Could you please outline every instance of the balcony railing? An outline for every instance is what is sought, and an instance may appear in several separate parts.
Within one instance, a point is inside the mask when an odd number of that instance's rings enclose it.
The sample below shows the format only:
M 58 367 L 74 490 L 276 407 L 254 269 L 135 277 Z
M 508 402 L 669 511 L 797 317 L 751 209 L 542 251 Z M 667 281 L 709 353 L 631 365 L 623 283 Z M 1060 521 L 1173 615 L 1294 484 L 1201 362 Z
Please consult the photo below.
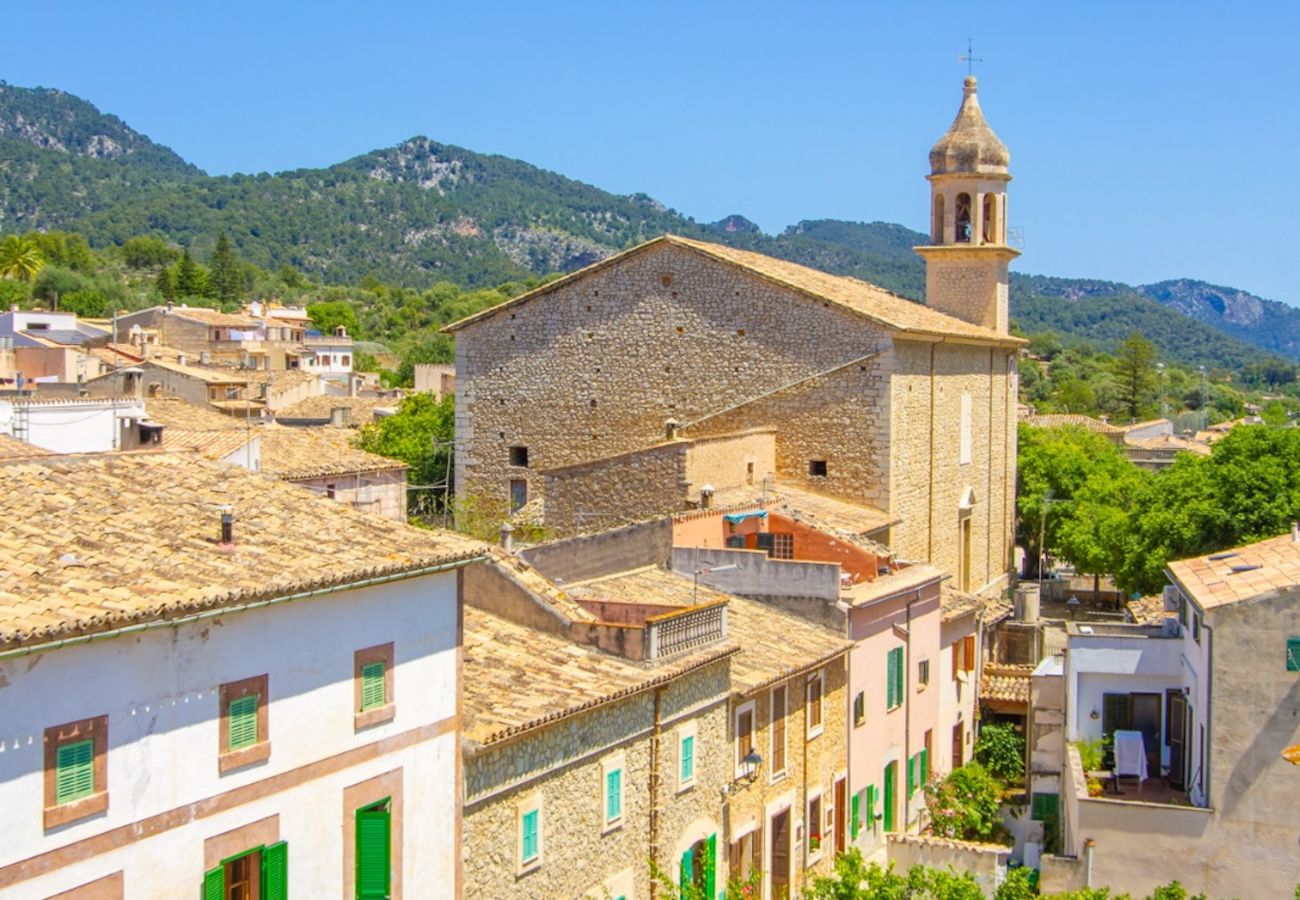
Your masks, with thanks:
M 723 639 L 727 636 L 727 601 L 717 602 L 696 606 L 646 619 L 647 643 L 647 659 L 660 659 L 692 650 Z

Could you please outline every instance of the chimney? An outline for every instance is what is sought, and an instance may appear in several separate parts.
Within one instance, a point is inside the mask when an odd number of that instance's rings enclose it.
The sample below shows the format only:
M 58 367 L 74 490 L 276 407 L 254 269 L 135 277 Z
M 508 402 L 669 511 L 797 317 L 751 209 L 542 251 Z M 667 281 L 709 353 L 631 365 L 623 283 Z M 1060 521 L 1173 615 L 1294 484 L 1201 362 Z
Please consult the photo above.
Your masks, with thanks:
M 1300 543 L 1300 522 L 1292 522 L 1291 527 L 1291 539 L 1293 543 Z
M 508 522 L 504 522 L 500 528 L 501 544 L 502 548 L 508 553 L 513 553 L 513 526 Z
M 221 531 L 220 534 L 220 545 L 228 547 L 233 545 L 233 526 L 234 520 L 233 507 L 229 505 L 221 505 L 220 510 Z
M 173 311 L 174 305 L 173 301 L 167 301 L 165 309 L 165 312 L 169 314 Z
M 700 494 L 700 506 L 703 510 L 712 508 L 713 503 L 714 487 L 710 484 L 706 484 L 701 487 Z
M 665 428 L 666 440 L 671 441 L 676 440 L 678 436 L 678 431 L 681 423 L 674 419 L 668 419 L 665 424 Z
M 348 381 L 349 387 L 349 397 L 356 397 L 358 394 L 358 388 L 361 381 L 361 376 L 356 374 L 351 374 Z
M 345 326 L 340 325 L 336 326 L 335 337 L 343 337 L 347 336 L 346 330 Z
M 209 352 L 205 350 L 200 352 L 200 363 L 205 365 L 210 363 L 211 359 Z
M 330 424 L 333 426 L 342 427 L 350 425 L 351 411 L 350 407 L 342 406 L 344 407 L 332 407 L 330 415 Z

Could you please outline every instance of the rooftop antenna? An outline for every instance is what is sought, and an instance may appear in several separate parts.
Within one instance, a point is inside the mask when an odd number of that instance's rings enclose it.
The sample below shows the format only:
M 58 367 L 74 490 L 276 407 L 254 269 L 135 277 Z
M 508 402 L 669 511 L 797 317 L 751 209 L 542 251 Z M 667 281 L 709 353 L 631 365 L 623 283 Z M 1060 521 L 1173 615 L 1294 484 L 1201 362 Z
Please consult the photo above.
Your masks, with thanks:
M 958 61 L 967 63 L 968 69 L 968 76 L 973 76 L 973 63 L 985 61 L 981 58 L 977 58 L 973 56 L 973 39 L 968 37 L 968 45 L 966 54 L 958 56 Z

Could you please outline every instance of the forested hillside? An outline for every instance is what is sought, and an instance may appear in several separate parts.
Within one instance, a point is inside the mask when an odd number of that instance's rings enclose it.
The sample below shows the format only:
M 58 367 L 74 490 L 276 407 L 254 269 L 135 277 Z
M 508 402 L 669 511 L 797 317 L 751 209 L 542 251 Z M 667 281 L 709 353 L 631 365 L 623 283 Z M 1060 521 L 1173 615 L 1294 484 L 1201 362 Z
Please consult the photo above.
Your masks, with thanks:
M 912 249 L 927 237 L 897 224 L 812 220 L 767 236 L 740 214 L 703 226 L 642 194 L 619 196 L 518 160 L 486 155 L 420 137 L 322 169 L 212 177 L 80 98 L 56 90 L 20 88 L 0 83 L 0 233 L 65 230 L 81 233 L 94 248 L 121 247 L 128 239 L 148 235 L 189 251 L 196 261 L 208 260 L 223 232 L 241 260 L 267 272 L 291 268 L 322 284 L 353 285 L 365 279 L 421 290 L 446 282 L 474 289 L 575 269 L 665 231 L 712 239 L 875 283 L 915 300 L 924 297 L 924 268 Z M 1237 366 L 1263 358 L 1257 348 L 1300 360 L 1300 310 L 1241 292 L 1185 280 L 1140 287 L 1096 280 L 1014 274 L 1012 280 L 1012 317 L 1027 332 L 1050 330 L 1110 347 L 1136 329 L 1148 335 L 1169 359 L 1191 365 Z

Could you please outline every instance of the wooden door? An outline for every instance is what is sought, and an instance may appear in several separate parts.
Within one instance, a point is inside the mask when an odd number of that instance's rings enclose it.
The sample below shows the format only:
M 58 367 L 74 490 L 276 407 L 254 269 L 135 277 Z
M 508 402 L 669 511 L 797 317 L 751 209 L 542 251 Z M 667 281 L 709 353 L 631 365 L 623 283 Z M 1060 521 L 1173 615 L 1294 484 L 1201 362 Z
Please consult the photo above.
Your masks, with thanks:
M 959 722 L 952 728 L 952 749 L 951 753 L 953 770 L 961 768 L 964 763 L 964 728 L 963 723 Z
M 845 852 L 848 846 L 847 841 L 847 813 L 848 809 L 847 786 L 845 779 L 838 779 L 834 785 L 834 846 L 836 854 Z
M 1160 764 L 1162 696 L 1156 693 L 1134 693 L 1130 695 L 1131 703 L 1130 719 L 1132 728 L 1141 732 L 1148 761 L 1148 771 L 1153 776 L 1159 776 Z
M 790 872 L 790 812 L 788 808 L 773 816 L 771 823 L 771 849 L 770 853 L 771 865 L 771 900 L 786 900 L 789 896 Z
M 1186 789 L 1186 701 L 1181 692 L 1176 690 L 1168 692 L 1168 716 L 1167 733 L 1170 750 L 1170 769 L 1169 780 L 1171 787 L 1178 789 Z

